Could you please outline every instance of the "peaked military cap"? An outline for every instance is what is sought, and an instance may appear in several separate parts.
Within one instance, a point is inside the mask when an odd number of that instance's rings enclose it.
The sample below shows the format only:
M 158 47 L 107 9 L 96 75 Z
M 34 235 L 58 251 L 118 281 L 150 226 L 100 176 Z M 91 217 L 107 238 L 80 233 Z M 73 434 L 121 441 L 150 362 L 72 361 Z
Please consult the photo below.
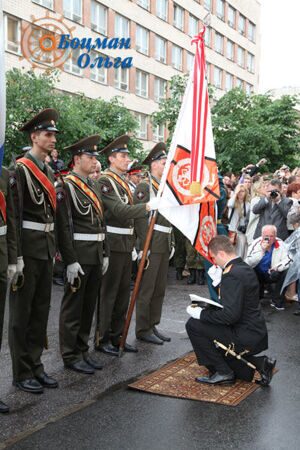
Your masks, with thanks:
M 163 143 L 161 142 L 157 144 L 156 144 L 145 159 L 142 164 L 145 165 L 149 165 L 154 161 L 155 161 L 167 158 L 166 147 L 167 146 Z
M 127 171 L 128 174 L 132 175 L 136 174 L 140 174 L 144 169 L 141 165 L 137 165 L 133 164 Z
M 87 154 L 91 156 L 98 156 L 99 152 L 97 151 L 97 147 L 101 139 L 100 135 L 93 135 L 82 139 L 75 143 L 69 146 L 64 148 L 64 150 L 70 152 L 73 156 L 83 154 Z
M 104 153 L 107 157 L 111 155 L 112 154 L 119 152 L 124 153 L 128 153 L 129 151 L 127 147 L 127 145 L 130 139 L 130 135 L 125 134 L 113 140 L 110 144 L 109 144 L 101 150 L 101 153 Z
M 43 110 L 37 114 L 20 128 L 20 131 L 28 132 L 30 133 L 36 131 L 47 131 L 60 132 L 56 127 L 56 123 L 59 117 L 58 111 L 52 108 L 48 108 Z

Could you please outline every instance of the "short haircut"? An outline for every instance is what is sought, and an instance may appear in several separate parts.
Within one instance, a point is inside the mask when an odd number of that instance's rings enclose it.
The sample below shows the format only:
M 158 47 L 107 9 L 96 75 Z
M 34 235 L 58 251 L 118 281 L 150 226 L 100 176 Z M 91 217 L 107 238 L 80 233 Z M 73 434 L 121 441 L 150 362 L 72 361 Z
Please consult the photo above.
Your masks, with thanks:
M 269 224 L 267 224 L 263 226 L 261 232 L 263 233 L 266 228 L 270 228 L 273 229 L 273 230 L 275 234 L 276 237 L 277 235 L 277 227 L 275 225 Z
M 281 181 L 277 179 L 272 179 L 270 182 L 271 185 L 274 186 L 278 186 L 281 190 L 282 185 Z
M 232 254 L 235 253 L 235 249 L 230 240 L 227 236 L 223 235 L 218 235 L 211 239 L 211 240 L 208 245 L 208 249 L 212 254 L 216 254 L 220 251 L 223 251 L 228 254 Z

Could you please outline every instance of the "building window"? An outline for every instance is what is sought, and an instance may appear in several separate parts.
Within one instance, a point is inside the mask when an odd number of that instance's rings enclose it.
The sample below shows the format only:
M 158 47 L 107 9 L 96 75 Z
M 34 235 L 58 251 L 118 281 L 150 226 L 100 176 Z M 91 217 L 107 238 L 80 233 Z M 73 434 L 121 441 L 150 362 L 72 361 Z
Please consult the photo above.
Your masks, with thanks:
M 224 20 L 225 16 L 225 4 L 224 0 L 217 0 L 216 5 L 216 14 L 219 19 Z
M 173 17 L 173 25 L 177 28 L 181 30 L 183 30 L 184 24 L 184 10 L 179 6 L 175 4 L 174 3 L 174 7 L 173 12 L 174 12 Z
M 226 91 L 228 91 L 232 89 L 233 87 L 233 75 L 229 73 L 226 73 L 225 86 Z
M 142 97 L 147 98 L 148 98 L 148 81 L 149 77 L 148 74 L 139 70 L 137 70 L 136 73 L 136 94 Z
M 166 41 L 158 36 L 156 36 L 155 39 L 155 59 L 161 62 L 166 63 Z
M 21 21 L 13 17 L 4 15 L 5 25 L 5 33 L 6 39 L 5 46 L 6 50 L 16 53 L 20 53 L 21 28 Z
M 92 0 L 91 5 L 91 26 L 92 30 L 94 30 L 104 35 L 107 35 L 107 8 L 96 1 Z
M 71 53 L 71 57 L 68 59 L 66 61 L 64 65 L 64 70 L 67 72 L 77 75 L 81 76 L 82 74 L 82 70 L 78 65 L 78 59 L 81 53 L 80 49 L 78 47 L 77 49 L 73 49 Z
M 208 10 L 209 11 L 211 11 L 212 4 L 212 0 L 204 0 L 204 8 Z
M 81 0 L 63 0 L 63 8 L 64 16 L 76 22 L 80 23 L 82 20 L 82 4 Z
M 214 69 L 214 84 L 217 88 L 221 88 L 222 84 L 222 70 L 219 68 L 215 66 Z
M 194 54 L 187 52 L 187 70 L 189 73 L 192 69 L 193 68 Z
M 236 87 L 242 89 L 243 87 L 243 80 L 242 80 L 238 78 L 236 80 Z
M 250 95 L 251 94 L 253 90 L 253 86 L 251 84 L 247 83 L 246 82 L 245 90 L 247 95 Z
M 253 55 L 250 53 L 248 53 L 247 56 L 247 70 L 251 72 L 252 73 L 254 73 L 255 69 L 254 71 L 254 55 Z
M 159 103 L 159 102 L 165 98 L 166 94 L 166 90 L 167 84 L 166 80 L 157 77 L 155 78 L 154 89 L 154 97 L 155 101 Z
M 151 9 L 150 8 L 150 1 L 148 0 L 137 0 L 137 4 L 146 9 L 147 10 Z
M 157 125 L 153 130 L 153 138 L 154 142 L 162 142 L 164 141 L 165 127 L 165 126 L 161 124 L 162 125 Z
M 245 28 L 246 20 L 244 16 L 240 14 L 239 16 L 238 31 L 241 33 L 239 34 L 245 35 Z
M 251 22 L 249 20 L 248 27 L 248 36 L 249 40 L 252 40 L 250 41 L 255 42 L 255 25 Z
M 33 2 L 45 7 L 49 9 L 52 9 L 53 11 L 53 0 L 33 0 Z
M 245 53 L 244 49 L 238 46 L 237 57 L 237 61 L 238 65 L 244 68 L 245 62 Z
M 230 40 L 228 38 L 227 42 L 227 46 L 226 53 L 227 58 L 233 61 L 234 59 L 234 43 Z
M 168 15 L 168 0 L 156 0 L 156 13 L 157 17 L 161 18 L 162 20 L 167 21 Z
M 208 83 L 212 82 L 211 81 L 211 65 L 210 63 L 206 63 L 206 78 Z
M 128 91 L 129 87 L 129 73 L 128 69 L 123 69 L 120 67 L 118 68 L 116 68 L 114 74 L 114 87 L 121 90 L 126 91 Z
M 137 132 L 137 137 L 141 139 L 147 139 L 148 135 L 147 131 L 148 125 L 148 117 L 144 114 L 137 113 L 136 116 L 137 119 L 139 124 L 139 128 Z
M 146 55 L 150 54 L 149 53 L 149 31 L 142 27 L 138 25 L 136 27 L 136 50 Z
M 129 38 L 129 20 L 124 17 L 117 14 L 116 13 L 115 20 L 115 36 L 118 37 L 125 38 Z
M 218 53 L 223 54 L 223 51 L 224 39 L 222 35 L 216 32 L 215 35 L 215 49 Z
M 91 61 L 95 61 L 96 58 L 103 58 L 103 63 L 102 61 L 101 67 L 97 67 L 97 63 L 95 67 L 90 67 L 90 79 L 97 82 L 104 84 L 107 84 L 107 69 L 104 68 L 104 62 L 107 58 L 107 56 L 99 53 L 98 52 L 94 52 L 92 51 L 90 55 L 91 59 Z M 99 61 L 99 59 L 96 60 Z
M 180 70 L 182 70 L 182 49 L 179 47 L 173 44 L 172 49 L 172 65 L 175 69 Z
M 209 27 L 207 27 L 205 31 L 204 39 L 205 41 L 205 45 L 208 47 L 212 46 L 211 45 L 211 28 Z
M 189 17 L 189 31 L 188 35 L 192 37 L 197 35 L 198 33 L 198 19 L 194 16 L 190 14 Z
M 227 17 L 228 24 L 230 27 L 235 28 L 236 12 L 236 10 L 229 5 L 228 6 L 228 19 Z

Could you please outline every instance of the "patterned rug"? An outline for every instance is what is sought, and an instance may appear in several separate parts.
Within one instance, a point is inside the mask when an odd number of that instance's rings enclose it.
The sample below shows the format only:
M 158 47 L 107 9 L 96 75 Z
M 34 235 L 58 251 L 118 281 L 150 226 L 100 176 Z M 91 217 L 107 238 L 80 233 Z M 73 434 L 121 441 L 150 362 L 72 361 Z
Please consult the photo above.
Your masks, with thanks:
M 211 386 L 195 382 L 195 377 L 200 376 L 207 375 L 208 372 L 206 368 L 198 365 L 195 354 L 192 352 L 181 358 L 144 377 L 129 385 L 130 388 L 143 391 L 154 394 L 202 401 L 216 403 L 229 406 L 236 406 L 243 400 L 260 387 L 256 382 L 246 382 L 238 379 L 234 385 L 221 386 Z

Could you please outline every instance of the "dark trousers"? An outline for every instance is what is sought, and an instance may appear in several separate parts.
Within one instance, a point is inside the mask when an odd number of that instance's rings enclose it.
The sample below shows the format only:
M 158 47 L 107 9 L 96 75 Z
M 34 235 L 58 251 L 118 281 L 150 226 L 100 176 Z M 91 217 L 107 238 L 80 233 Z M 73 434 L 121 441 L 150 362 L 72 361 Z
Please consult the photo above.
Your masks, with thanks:
M 264 289 L 265 285 L 269 285 L 271 289 L 272 301 L 278 306 L 283 306 L 284 302 L 284 295 L 285 289 L 281 295 L 281 290 L 287 271 L 280 272 L 262 273 L 255 269 L 256 274 L 259 282 L 260 288 L 260 298 L 264 298 Z
M 152 332 L 154 326 L 159 324 L 161 319 L 163 300 L 164 300 L 169 263 L 169 252 L 160 254 L 156 253 L 151 253 L 149 259 L 149 267 L 144 271 L 136 304 L 136 335 L 141 336 L 146 335 Z
M 24 286 L 15 293 L 11 292 L 10 299 L 9 338 L 9 343 L 12 360 L 13 376 L 14 381 L 21 381 L 41 374 L 44 370 L 41 360 L 41 356 L 47 340 L 46 334 L 51 297 L 52 281 L 53 263 L 52 259 L 42 260 L 24 256 Z
M 83 355 L 87 353 L 89 349 L 88 343 L 97 299 L 99 295 L 102 276 L 101 269 L 102 265 L 81 265 L 84 275 L 80 275 L 81 281 L 81 286 L 74 294 L 71 290 L 68 282 L 65 287 L 65 292 L 62 300 L 59 321 L 59 329 L 60 349 L 65 364 L 71 364 L 79 361 L 83 359 Z
M 217 349 L 213 341 L 215 339 L 225 345 L 235 344 L 235 351 L 239 353 L 245 350 L 245 346 L 241 345 L 232 331 L 231 327 L 224 325 L 217 325 L 201 322 L 196 319 L 190 318 L 186 324 L 187 333 L 190 339 L 199 364 L 205 366 L 211 370 L 215 370 L 222 374 L 228 374 L 233 371 L 236 377 L 247 381 L 251 381 L 254 374 L 254 369 L 252 369 L 245 364 L 230 356 L 225 356 L 224 350 Z M 250 349 L 250 355 L 243 357 L 255 365 L 259 369 L 262 362 L 262 357 L 253 356 L 254 354 L 259 353 L 267 348 L 267 336 L 254 349 Z
M 4 321 L 5 303 L 6 298 L 7 280 L 7 270 L 5 266 L 5 270 L 1 270 L 0 273 L 0 351 L 1 349 L 2 342 L 3 326 Z
M 119 341 L 124 327 L 127 312 L 130 296 L 130 287 L 132 263 L 132 257 L 131 253 L 124 253 L 111 251 L 109 265 L 108 269 L 103 278 L 100 299 L 100 338 L 101 342 L 108 342 L 110 338 L 114 345 L 119 345 Z

